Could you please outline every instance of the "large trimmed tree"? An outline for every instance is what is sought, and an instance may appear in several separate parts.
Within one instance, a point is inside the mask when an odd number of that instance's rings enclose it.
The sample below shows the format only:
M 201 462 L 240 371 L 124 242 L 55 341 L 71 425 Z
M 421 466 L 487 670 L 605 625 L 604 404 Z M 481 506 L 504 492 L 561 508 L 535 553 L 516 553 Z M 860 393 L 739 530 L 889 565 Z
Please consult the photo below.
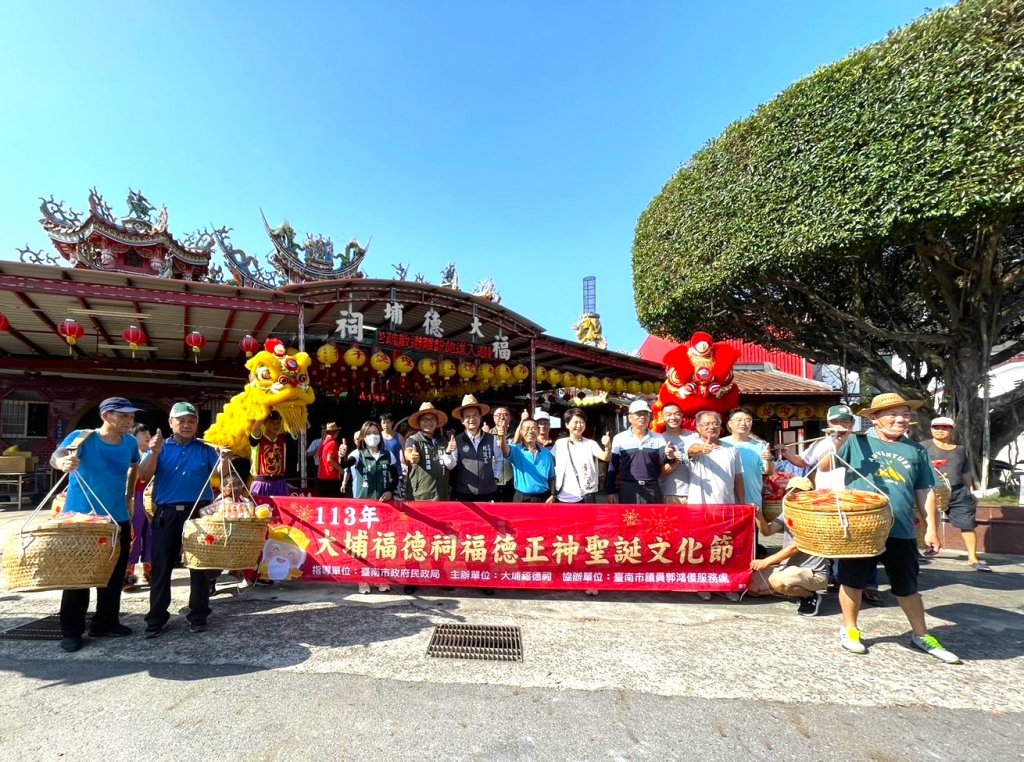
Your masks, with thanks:
M 1024 0 L 965 0 L 961 4 L 932 13 L 875 44 L 801 80 L 696 153 L 653 200 L 638 222 L 633 253 L 635 295 L 640 322 L 654 334 L 684 339 L 697 327 L 719 336 L 740 338 L 863 372 L 875 391 L 898 391 L 923 399 L 942 386 L 945 403 L 977 455 L 986 439 L 981 390 L 989 369 L 1024 350 Z M 993 452 L 1022 431 L 1024 388 L 992 399 L 990 422 Z

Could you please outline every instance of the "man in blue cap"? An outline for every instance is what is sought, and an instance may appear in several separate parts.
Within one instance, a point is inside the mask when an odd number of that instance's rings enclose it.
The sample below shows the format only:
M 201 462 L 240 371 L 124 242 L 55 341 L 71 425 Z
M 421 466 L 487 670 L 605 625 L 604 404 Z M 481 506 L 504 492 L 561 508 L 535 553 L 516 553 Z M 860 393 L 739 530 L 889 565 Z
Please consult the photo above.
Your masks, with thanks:
M 210 479 L 214 469 L 222 466 L 227 459 L 217 449 L 197 439 L 198 411 L 190 402 L 177 402 L 172 407 L 169 417 L 172 436 L 165 440 L 160 430 L 150 439 L 149 450 L 141 460 L 140 475 L 143 480 L 154 478 L 154 502 L 157 508 L 152 522 L 153 564 L 150 592 L 150 609 L 146 616 L 145 638 L 159 637 L 166 630 L 171 599 L 171 576 L 181 557 L 183 524 L 192 516 L 193 509 L 205 506 L 214 499 Z M 194 633 L 206 631 L 209 612 L 209 582 L 206 572 L 190 569 L 189 630 Z
M 134 423 L 135 413 L 140 410 L 123 397 L 113 397 L 101 401 L 99 408 L 102 423 L 99 429 L 76 430 L 67 435 L 49 459 L 52 467 L 70 474 L 67 496 L 62 512 L 108 514 L 119 527 L 118 559 L 110 579 L 105 587 L 97 589 L 96 611 L 90 623 L 89 634 L 94 637 L 109 636 L 118 637 L 130 635 L 132 630 L 119 622 L 122 587 L 131 540 L 130 522 L 136 470 L 139 459 L 137 440 L 129 432 Z M 60 647 L 70 653 L 83 647 L 89 596 L 89 589 L 64 590 L 60 609 L 61 639 Z

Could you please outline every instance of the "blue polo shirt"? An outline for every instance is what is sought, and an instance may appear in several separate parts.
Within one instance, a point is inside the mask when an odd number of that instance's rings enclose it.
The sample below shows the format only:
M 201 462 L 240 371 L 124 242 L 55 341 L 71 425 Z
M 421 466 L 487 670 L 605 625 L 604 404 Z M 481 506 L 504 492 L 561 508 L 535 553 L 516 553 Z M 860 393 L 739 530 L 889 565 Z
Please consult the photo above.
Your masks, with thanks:
M 512 465 L 514 477 L 514 486 L 517 491 L 533 495 L 550 492 L 549 480 L 555 479 L 555 468 L 553 454 L 544 447 L 539 447 L 537 454 L 531 453 L 525 446 L 511 445 L 509 452 L 509 460 Z
M 159 455 L 155 475 L 154 500 L 157 505 L 172 504 L 194 504 L 198 498 L 205 501 L 213 500 L 213 492 L 209 480 L 214 468 L 219 461 L 219 454 L 216 449 L 195 439 L 184 445 L 179 444 L 175 438 L 171 437 L 166 440 L 163 448 Z
M 127 505 L 127 485 L 128 469 L 140 459 L 137 440 L 131 434 L 122 435 L 120 443 L 115 445 L 104 442 L 97 431 L 91 434 L 78 449 L 79 468 L 70 475 L 67 497 L 63 508 L 63 512 L 91 513 L 94 507 L 98 515 L 105 516 L 104 507 L 115 521 L 122 523 L 130 520 Z M 66 447 L 85 431 L 77 430 L 70 433 L 61 443 L 60 447 Z

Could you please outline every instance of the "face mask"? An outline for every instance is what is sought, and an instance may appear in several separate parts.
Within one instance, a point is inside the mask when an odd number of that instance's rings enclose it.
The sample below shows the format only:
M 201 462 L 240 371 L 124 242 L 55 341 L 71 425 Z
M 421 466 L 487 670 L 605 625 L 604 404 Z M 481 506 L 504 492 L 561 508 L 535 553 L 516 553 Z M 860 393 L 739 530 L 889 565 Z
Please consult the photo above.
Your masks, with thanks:
M 378 447 L 381 441 L 381 437 L 376 434 L 369 434 L 364 437 L 364 441 L 368 447 L 374 448 Z

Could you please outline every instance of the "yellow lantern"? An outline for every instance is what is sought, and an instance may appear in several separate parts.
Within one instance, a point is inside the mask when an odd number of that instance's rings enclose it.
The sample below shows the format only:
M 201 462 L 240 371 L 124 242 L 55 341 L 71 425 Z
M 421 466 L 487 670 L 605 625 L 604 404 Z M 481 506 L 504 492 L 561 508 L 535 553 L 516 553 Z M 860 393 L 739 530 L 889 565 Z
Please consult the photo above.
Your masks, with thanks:
M 551 369 L 546 372 L 547 382 L 553 386 L 558 386 L 562 379 L 562 373 L 557 369 Z M 537 368 L 538 373 L 537 378 L 538 382 L 543 381 L 539 373 L 542 368 Z
M 456 375 L 457 371 L 457 365 L 452 359 L 444 359 L 439 363 L 438 371 L 441 378 L 447 380 Z
M 587 386 L 591 391 L 601 391 L 601 379 L 596 376 L 589 376 Z
M 437 363 L 433 358 L 427 357 L 423 357 L 419 362 L 417 366 L 418 370 L 424 377 L 429 378 L 437 372 Z
M 653 394 L 655 390 L 655 386 L 654 382 L 650 381 L 643 381 L 641 384 L 641 392 L 646 395 L 649 394 Z
M 605 392 L 612 392 L 614 387 L 612 379 L 608 377 L 603 377 L 600 381 L 601 390 Z
M 762 404 L 757 406 L 755 413 L 759 419 L 767 419 L 772 417 L 774 413 L 774 409 L 772 405 L 768 404 Z
M 495 374 L 499 382 L 504 385 L 508 385 L 511 384 L 513 376 L 511 368 L 506 363 L 502 363 L 495 367 Z
M 477 380 L 489 382 L 494 378 L 495 374 L 494 367 L 489 363 L 482 363 L 477 367 L 476 376 Z
M 401 354 L 396 356 L 393 363 L 395 370 L 403 377 L 409 373 L 414 369 L 415 365 L 413 358 L 405 354 Z
M 576 384 L 576 375 L 571 371 L 562 371 L 561 384 L 561 388 L 566 389 L 570 389 Z
M 626 391 L 627 385 L 625 380 L 620 378 L 615 378 L 613 384 L 614 393 L 621 394 Z
M 534 377 L 537 383 L 545 383 L 548 379 L 548 374 L 545 368 L 541 366 L 537 366 L 535 369 Z
M 520 383 L 529 378 L 530 373 L 529 368 L 522 364 L 517 364 L 512 369 L 512 375 L 515 382 Z
M 373 369 L 377 371 L 379 375 L 383 375 L 391 366 L 391 357 L 385 352 L 377 350 L 370 357 L 370 364 Z
M 475 377 L 477 370 L 476 366 L 472 362 L 465 360 L 458 365 L 458 377 L 464 381 L 467 381 Z
M 367 359 L 366 352 L 358 346 L 353 346 L 346 350 L 343 357 L 345 362 L 349 367 L 354 369 L 363 366 Z
M 332 344 L 327 343 L 321 346 L 317 351 L 316 356 L 320 363 L 325 366 L 330 366 L 337 362 L 339 358 L 339 354 L 337 348 Z
M 635 380 L 630 380 L 627 384 L 627 391 L 631 394 L 637 395 L 641 393 L 641 385 L 639 381 Z
M 584 389 L 589 388 L 589 380 L 587 376 L 581 373 L 575 375 L 575 379 L 574 384 L 576 388 L 580 389 Z

